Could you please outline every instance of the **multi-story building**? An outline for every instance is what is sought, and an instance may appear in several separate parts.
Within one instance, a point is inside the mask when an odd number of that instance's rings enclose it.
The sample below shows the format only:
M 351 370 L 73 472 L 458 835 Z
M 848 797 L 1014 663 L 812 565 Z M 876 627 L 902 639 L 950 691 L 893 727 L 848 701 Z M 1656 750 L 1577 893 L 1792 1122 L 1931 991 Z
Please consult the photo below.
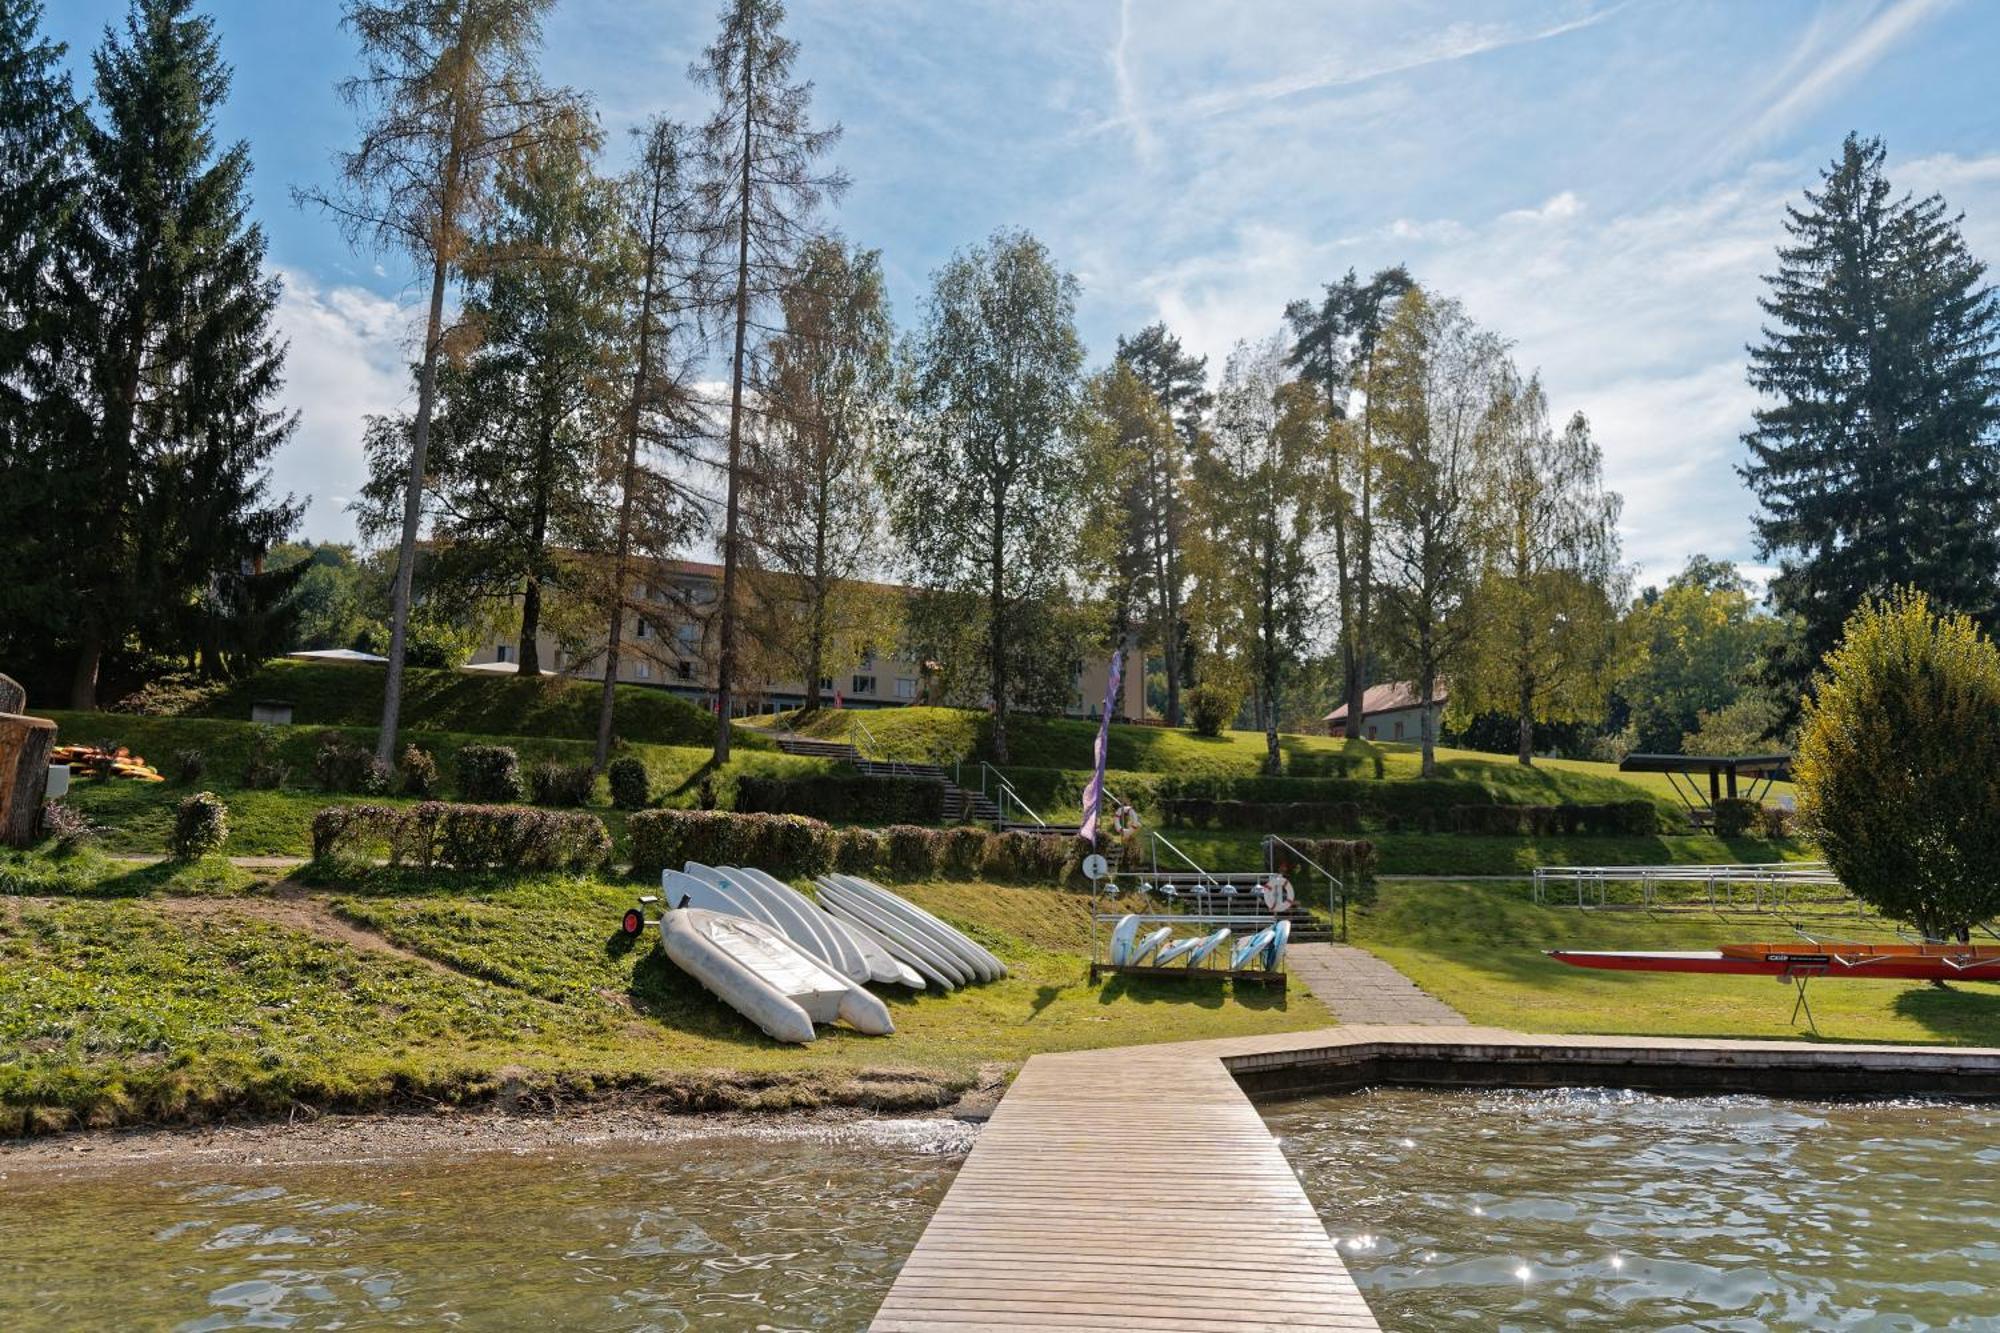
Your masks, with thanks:
M 719 598 L 721 565 L 675 560 L 662 566 L 642 602 L 660 608 L 655 616 L 627 613 L 618 678 L 621 682 L 660 688 L 712 709 L 714 704 L 715 670 L 711 613 Z M 901 654 L 873 655 L 839 665 L 838 674 L 821 678 L 822 702 L 853 708 L 889 708 L 929 702 L 929 680 L 920 662 Z M 790 710 L 804 704 L 805 682 L 795 680 L 740 681 L 732 708 L 739 714 Z M 538 637 L 537 654 L 545 672 L 601 681 L 605 662 L 601 639 L 582 653 L 568 654 L 550 633 Z M 1102 708 L 1108 671 L 1109 646 L 1098 657 L 1075 664 L 1075 683 L 1068 714 L 1095 718 Z M 520 660 L 519 640 L 501 637 L 482 644 L 466 664 L 468 669 L 497 672 L 513 670 Z M 1122 721 L 1145 720 L 1143 668 L 1128 667 Z M 885 584 L 888 591 L 907 594 L 909 590 Z

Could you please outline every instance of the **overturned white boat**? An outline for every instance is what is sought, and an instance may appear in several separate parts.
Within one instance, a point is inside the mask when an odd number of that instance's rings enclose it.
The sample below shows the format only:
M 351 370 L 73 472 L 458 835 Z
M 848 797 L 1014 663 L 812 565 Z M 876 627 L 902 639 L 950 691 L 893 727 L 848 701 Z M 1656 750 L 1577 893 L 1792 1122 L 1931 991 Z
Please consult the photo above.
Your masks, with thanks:
M 779 929 L 751 917 L 691 906 L 668 911 L 660 922 L 664 948 L 671 961 L 777 1041 L 808 1043 L 815 1038 L 815 1025 L 841 1020 L 869 1035 L 887 1035 L 895 1030 L 886 1005 L 852 981 L 798 948 Z

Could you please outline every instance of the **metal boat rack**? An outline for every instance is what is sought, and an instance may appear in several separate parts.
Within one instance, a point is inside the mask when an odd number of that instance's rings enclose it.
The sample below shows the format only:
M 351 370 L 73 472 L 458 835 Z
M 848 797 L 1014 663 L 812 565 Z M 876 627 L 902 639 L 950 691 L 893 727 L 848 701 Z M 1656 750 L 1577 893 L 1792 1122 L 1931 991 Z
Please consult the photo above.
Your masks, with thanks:
M 1539 905 L 1562 905 L 1572 897 L 1577 908 L 1630 907 L 1610 902 L 1608 886 L 1615 883 L 1640 885 L 1640 908 L 1647 910 L 1693 906 L 1715 911 L 1773 912 L 1795 908 L 1794 891 L 1802 887 L 1841 888 L 1840 881 L 1823 862 L 1800 861 L 1762 864 L 1538 867 L 1533 871 L 1533 901 Z M 1667 902 L 1664 891 L 1671 886 L 1684 886 L 1681 901 Z M 1860 907 L 1859 901 L 1842 892 L 1834 905 Z
M 1265 908 L 1257 889 L 1269 872 L 1211 872 L 1203 868 L 1157 831 L 1149 836 L 1152 846 L 1151 869 L 1113 872 L 1093 886 L 1089 978 L 1093 984 L 1106 975 L 1146 976 L 1179 979 L 1227 980 L 1286 989 L 1287 972 L 1241 969 L 1209 965 L 1120 965 L 1101 960 L 1099 936 L 1127 916 L 1136 916 L 1140 928 L 1165 925 L 1215 928 L 1223 925 L 1250 935 L 1275 924 L 1280 918 Z M 1101 898 L 1117 893 L 1122 883 L 1151 899 L 1162 898 L 1169 904 L 1185 900 L 1192 911 L 1105 912 Z M 1163 848 L 1186 865 L 1186 870 L 1160 870 L 1159 853 Z M 1227 962 L 1232 941 L 1227 941 L 1210 956 Z

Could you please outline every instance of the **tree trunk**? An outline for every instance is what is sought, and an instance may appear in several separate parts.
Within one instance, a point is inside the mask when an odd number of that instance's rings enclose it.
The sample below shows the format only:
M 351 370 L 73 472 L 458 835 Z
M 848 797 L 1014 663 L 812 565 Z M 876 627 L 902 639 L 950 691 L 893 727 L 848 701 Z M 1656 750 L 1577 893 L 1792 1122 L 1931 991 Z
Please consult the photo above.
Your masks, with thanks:
M 1355 533 L 1354 632 L 1347 637 L 1353 658 L 1347 663 L 1349 708 L 1343 733 L 1348 740 L 1362 738 L 1363 717 L 1359 702 L 1365 695 L 1367 684 L 1367 656 L 1371 627 L 1373 572 L 1372 484 L 1374 475 L 1372 437 L 1372 347 L 1365 358 L 1363 375 L 1364 391 L 1361 450 L 1356 469 L 1360 479 L 1360 502 Z
M 97 682 L 103 646 L 102 635 L 94 628 L 86 628 L 75 659 L 70 694 L 70 708 L 80 711 L 94 711 L 97 706 Z
M 386 766 L 393 764 L 398 730 L 415 556 L 430 431 L 436 396 L 437 362 L 440 351 L 448 266 L 442 253 L 433 262 L 433 280 L 427 320 L 424 354 L 420 373 L 418 409 L 412 430 L 412 447 L 404 499 L 404 509 L 395 578 L 392 586 L 391 641 L 385 675 L 384 699 L 376 750 L 377 759 Z
M 1518 762 L 1524 766 L 1533 766 L 1533 685 L 1531 680 L 1524 678 L 1519 685 L 1518 712 Z
M 517 671 L 518 675 L 534 677 L 541 673 L 538 644 L 542 597 L 539 577 L 531 576 L 526 581 L 523 594 Z
M 1421 747 L 1421 776 L 1426 779 L 1436 778 L 1434 721 L 1432 703 L 1435 694 L 1436 670 L 1430 659 L 1429 648 L 1427 644 L 1421 651 L 1424 660 L 1419 672 L 1420 731 Z
M 39 837 L 40 813 L 46 790 L 50 752 L 56 736 L 56 724 L 50 720 L 0 712 L 0 846 L 27 847 Z
M 746 44 L 743 60 L 744 119 L 738 206 L 737 282 L 728 455 L 720 641 L 716 694 L 717 728 L 713 757 L 718 766 L 729 761 L 732 736 L 733 687 L 736 664 L 736 614 L 735 593 L 740 550 L 740 463 L 749 291 L 749 247 L 750 211 L 753 205 L 751 173 L 754 48 Z
M 991 748 L 994 762 L 1000 764 L 1008 763 L 1006 641 L 1004 583 L 1004 499 L 996 498 L 990 556 L 989 654 L 990 682 L 994 723 Z

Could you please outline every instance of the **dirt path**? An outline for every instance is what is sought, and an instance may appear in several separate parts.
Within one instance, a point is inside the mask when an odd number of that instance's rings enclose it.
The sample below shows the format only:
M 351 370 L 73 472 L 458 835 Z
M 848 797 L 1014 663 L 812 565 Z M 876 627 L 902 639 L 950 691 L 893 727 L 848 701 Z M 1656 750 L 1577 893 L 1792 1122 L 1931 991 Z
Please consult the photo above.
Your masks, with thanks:
M 383 935 L 340 917 L 323 899 L 295 892 L 272 897 L 244 898 L 188 897 L 159 896 L 144 901 L 169 916 L 187 919 L 210 920 L 232 917 L 256 919 L 305 933 L 364 952 L 386 955 L 421 964 L 443 975 L 458 977 L 468 975 L 424 954 L 394 943 Z

